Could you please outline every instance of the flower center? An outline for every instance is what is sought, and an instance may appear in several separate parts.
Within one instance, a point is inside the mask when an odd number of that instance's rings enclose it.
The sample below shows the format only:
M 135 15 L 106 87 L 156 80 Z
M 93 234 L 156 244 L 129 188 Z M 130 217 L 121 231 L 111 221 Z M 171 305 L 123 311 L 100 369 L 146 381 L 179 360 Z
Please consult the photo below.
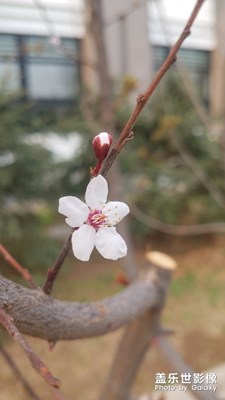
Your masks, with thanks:
M 87 223 L 92 226 L 96 229 L 97 229 L 103 225 L 105 225 L 105 221 L 106 217 L 102 212 L 103 211 L 98 210 L 94 210 L 90 212 L 88 218 Z

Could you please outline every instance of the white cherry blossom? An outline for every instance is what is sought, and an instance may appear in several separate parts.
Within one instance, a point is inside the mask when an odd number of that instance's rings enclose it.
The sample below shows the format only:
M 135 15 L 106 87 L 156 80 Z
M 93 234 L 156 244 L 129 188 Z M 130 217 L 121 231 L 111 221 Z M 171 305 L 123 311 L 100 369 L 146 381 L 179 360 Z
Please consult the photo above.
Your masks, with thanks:
M 58 212 L 66 216 L 66 223 L 70 226 L 75 229 L 72 235 L 72 247 L 75 257 L 83 261 L 88 261 L 92 252 L 95 247 L 104 258 L 115 260 L 124 256 L 127 254 L 127 247 L 125 242 L 116 230 L 115 225 L 121 221 L 129 212 L 129 208 L 124 202 L 111 201 L 107 202 L 108 190 L 108 185 L 106 179 L 101 174 L 91 179 L 86 189 L 85 198 L 86 203 L 73 196 L 67 196 L 59 199 L 59 207 Z

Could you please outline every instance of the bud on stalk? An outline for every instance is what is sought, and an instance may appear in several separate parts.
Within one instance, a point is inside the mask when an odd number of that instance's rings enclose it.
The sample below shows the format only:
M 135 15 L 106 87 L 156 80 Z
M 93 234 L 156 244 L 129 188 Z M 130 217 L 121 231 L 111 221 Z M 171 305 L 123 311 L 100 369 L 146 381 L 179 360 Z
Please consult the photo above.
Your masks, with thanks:
M 109 151 L 109 149 L 112 143 L 112 135 L 106 132 L 102 132 L 95 136 L 92 142 L 93 147 L 96 157 L 100 163 L 101 162 L 106 158 L 106 157 Z

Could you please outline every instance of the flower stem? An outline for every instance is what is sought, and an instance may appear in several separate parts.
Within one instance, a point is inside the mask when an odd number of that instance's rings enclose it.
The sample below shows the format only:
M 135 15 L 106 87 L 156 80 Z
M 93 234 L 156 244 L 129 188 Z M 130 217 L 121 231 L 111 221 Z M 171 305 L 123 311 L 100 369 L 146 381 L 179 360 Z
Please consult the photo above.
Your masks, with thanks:
M 55 262 L 52 267 L 48 269 L 47 278 L 45 283 L 43 287 L 43 291 L 47 294 L 50 294 L 52 290 L 54 283 L 55 280 L 67 256 L 71 247 L 71 240 L 72 232 L 66 239 L 60 252 Z
M 99 173 L 102 167 L 102 161 L 100 160 L 99 159 L 95 167 L 94 168 L 90 168 L 90 171 L 91 177 L 96 177 Z

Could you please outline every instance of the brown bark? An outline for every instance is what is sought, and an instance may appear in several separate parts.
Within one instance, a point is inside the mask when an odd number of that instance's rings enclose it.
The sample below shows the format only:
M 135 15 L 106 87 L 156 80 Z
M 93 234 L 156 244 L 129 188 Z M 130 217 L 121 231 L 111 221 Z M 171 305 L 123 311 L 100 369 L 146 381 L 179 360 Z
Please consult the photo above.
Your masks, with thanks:
M 157 305 L 144 313 L 141 317 L 130 323 L 126 328 L 121 341 L 105 386 L 100 397 L 100 400 L 129 400 L 130 396 L 130 391 L 135 378 L 144 357 L 151 343 L 151 339 L 161 331 L 160 326 L 160 320 L 161 312 L 163 308 L 172 272 L 173 272 L 176 267 L 174 260 L 167 256 L 157 252 L 150 252 L 147 256 L 153 270 L 160 271 L 161 281 L 163 284 L 161 287 L 161 298 Z
M 162 292 L 162 287 L 167 284 L 159 268 L 150 266 L 142 273 L 138 280 L 118 294 L 100 301 L 88 303 L 69 302 L 57 300 L 43 293 L 42 289 L 36 289 L 32 290 L 12 282 L 0 276 L 0 306 L 8 314 L 13 317 L 15 324 L 21 332 L 30 335 L 35 336 L 52 341 L 64 340 L 97 336 L 114 330 L 122 326 L 145 313 L 149 308 L 156 307 L 161 302 Z
M 100 397 L 100 400 L 129 400 L 130 390 L 143 359 L 150 344 L 151 339 L 157 332 L 159 320 L 159 310 L 157 308 L 151 311 L 148 311 L 140 318 L 128 324 L 125 330 L 114 361 L 106 384 Z

